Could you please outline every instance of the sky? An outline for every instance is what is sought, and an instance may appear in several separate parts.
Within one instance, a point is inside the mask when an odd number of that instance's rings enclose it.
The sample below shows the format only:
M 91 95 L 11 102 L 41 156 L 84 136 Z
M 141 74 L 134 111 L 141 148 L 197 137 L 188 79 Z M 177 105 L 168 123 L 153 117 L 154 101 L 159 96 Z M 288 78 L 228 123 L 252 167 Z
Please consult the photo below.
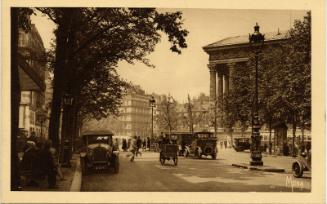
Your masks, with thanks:
M 160 94 L 169 94 L 175 98 L 178 102 L 186 102 L 188 93 L 191 97 L 195 97 L 202 93 L 209 94 L 209 71 L 207 66 L 209 56 L 203 51 L 202 47 L 209 44 L 223 39 L 229 37 L 253 33 L 253 27 L 257 21 L 259 23 L 261 33 L 288 30 L 292 26 L 295 19 L 301 19 L 306 15 L 306 11 L 292 10 L 242 10 L 217 9 L 158 9 L 163 12 L 177 11 L 182 11 L 184 22 L 184 28 L 188 30 L 189 34 L 186 39 L 188 47 L 182 50 L 182 54 L 172 53 L 170 50 L 170 45 L 165 35 L 162 35 L 162 39 L 156 46 L 155 51 L 147 57 L 156 68 L 151 68 L 141 63 L 129 64 L 123 61 L 118 64 L 117 73 L 124 79 L 140 86 L 149 94 L 153 93 Z M 56 25 L 47 18 L 39 14 L 32 16 L 31 20 L 36 26 L 40 34 L 46 49 L 50 48 L 51 39 L 54 39 L 53 31 Z

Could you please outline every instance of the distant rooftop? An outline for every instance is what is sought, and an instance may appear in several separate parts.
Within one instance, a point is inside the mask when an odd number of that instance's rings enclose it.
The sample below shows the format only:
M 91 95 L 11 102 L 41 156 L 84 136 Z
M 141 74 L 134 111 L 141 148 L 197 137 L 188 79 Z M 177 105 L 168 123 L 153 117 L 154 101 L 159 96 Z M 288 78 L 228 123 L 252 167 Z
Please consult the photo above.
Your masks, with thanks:
M 221 40 L 210 44 L 203 47 L 203 49 L 209 49 L 211 48 L 220 47 L 232 45 L 244 44 L 249 42 L 249 35 L 244 35 L 240 36 L 237 36 L 225 38 Z M 263 33 L 265 36 L 265 41 L 271 41 L 285 39 L 287 36 L 288 31 L 279 31 L 275 32 Z

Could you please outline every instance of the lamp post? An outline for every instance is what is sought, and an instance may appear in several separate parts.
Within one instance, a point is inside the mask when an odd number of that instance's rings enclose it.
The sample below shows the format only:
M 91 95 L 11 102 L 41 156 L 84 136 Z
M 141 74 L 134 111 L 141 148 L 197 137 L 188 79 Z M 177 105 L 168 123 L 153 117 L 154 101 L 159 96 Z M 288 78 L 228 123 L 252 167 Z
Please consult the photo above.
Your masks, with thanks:
M 252 115 L 252 131 L 251 142 L 252 140 L 251 149 L 251 158 L 250 165 L 257 166 L 262 166 L 263 164 L 261 151 L 260 146 L 261 141 L 260 130 L 259 118 L 258 111 L 258 67 L 259 55 L 261 52 L 263 47 L 264 41 L 264 35 L 259 32 L 259 26 L 256 22 L 256 24 L 254 27 L 254 32 L 253 34 L 249 34 L 249 40 L 250 46 L 252 49 L 255 55 L 255 88 L 254 107 L 254 111 Z
M 169 134 L 169 138 L 171 134 L 171 128 L 170 113 L 170 104 L 173 103 L 173 98 L 169 95 L 167 99 L 167 114 L 168 122 Z
M 63 129 L 62 130 L 62 154 L 62 160 L 63 162 L 62 167 L 66 167 L 70 168 L 71 166 L 70 162 L 72 149 L 71 150 L 72 140 L 71 135 L 69 135 L 69 131 L 68 131 L 70 123 L 70 108 L 73 104 L 73 98 L 71 94 L 66 93 L 63 97 L 64 113 L 66 118 L 65 123 L 62 124 Z
M 151 117 L 151 124 L 152 122 L 151 129 L 151 139 L 153 139 L 154 135 L 154 129 L 153 120 L 154 122 L 153 118 L 153 114 L 154 114 L 153 110 L 156 105 L 156 102 L 153 95 L 152 95 L 150 99 L 149 100 L 149 104 L 151 108 L 152 112 Z

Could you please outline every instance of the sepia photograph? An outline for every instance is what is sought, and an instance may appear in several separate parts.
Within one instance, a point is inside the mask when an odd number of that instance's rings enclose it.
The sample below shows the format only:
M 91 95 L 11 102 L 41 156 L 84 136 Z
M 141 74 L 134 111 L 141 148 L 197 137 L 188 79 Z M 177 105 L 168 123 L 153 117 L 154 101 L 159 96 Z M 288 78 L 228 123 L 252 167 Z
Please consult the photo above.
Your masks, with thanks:
M 92 192 L 115 193 L 152 193 L 278 193 L 288 195 L 310 195 L 315 187 L 312 180 L 315 176 L 311 160 L 319 163 L 324 161 L 315 146 L 325 136 L 313 134 L 313 127 L 321 123 L 314 123 L 313 114 L 315 104 L 313 100 L 313 48 L 312 9 L 265 9 L 135 6 L 41 6 L 27 5 L 23 6 L 11 6 L 8 10 L 10 19 L 1 19 L 9 24 L 8 66 L 2 68 L 8 70 L 9 115 L 1 119 L 10 118 L 7 138 L 8 142 L 8 187 L 10 192 L 25 195 L 41 195 L 45 193 L 80 192 L 88 194 Z M 324 66 L 320 64 L 315 69 L 323 73 Z

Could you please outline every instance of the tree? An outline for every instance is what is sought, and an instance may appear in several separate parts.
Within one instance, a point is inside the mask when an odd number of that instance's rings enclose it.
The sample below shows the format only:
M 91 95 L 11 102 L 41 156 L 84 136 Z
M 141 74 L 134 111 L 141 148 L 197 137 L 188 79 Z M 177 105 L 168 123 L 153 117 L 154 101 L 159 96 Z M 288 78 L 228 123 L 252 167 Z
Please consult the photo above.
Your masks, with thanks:
M 163 131 L 167 131 L 170 132 L 177 129 L 178 125 L 178 121 L 179 117 L 177 113 L 176 106 L 177 108 L 177 101 L 176 101 L 170 96 L 168 96 L 168 97 L 164 95 L 162 101 L 158 104 L 157 105 L 157 111 L 158 113 L 155 118 L 156 122 L 156 124 L 158 124 L 159 129 Z
M 192 134 L 194 130 L 194 119 L 193 108 L 193 104 L 191 104 L 191 100 L 189 94 L 188 95 L 188 101 L 184 106 L 187 111 L 187 117 L 185 117 L 186 121 L 185 121 L 188 127 L 189 127 L 189 130 Z
M 285 77 L 281 84 L 280 84 L 282 88 L 281 97 L 284 103 L 287 104 L 289 116 L 288 120 L 292 123 L 293 133 L 293 155 L 295 154 L 295 150 L 294 146 L 296 134 L 296 127 L 300 125 L 303 127 L 304 123 L 299 123 L 301 118 L 310 122 L 311 124 L 311 14 L 309 11 L 302 21 L 296 20 L 294 24 L 294 28 L 291 29 L 289 33 L 289 43 L 285 44 L 285 49 L 287 49 L 286 64 L 286 69 L 282 70 Z
M 225 119 L 225 123 L 230 127 L 234 126 L 235 124 L 239 122 L 241 126 L 242 135 L 250 124 L 252 113 L 252 103 L 254 94 L 253 81 L 253 76 L 247 67 L 251 67 L 252 62 L 250 61 L 247 65 L 249 66 L 236 65 L 235 73 L 231 79 L 232 80 L 233 88 L 229 93 L 225 100 L 226 100 L 225 105 L 225 109 L 227 113 Z
M 289 32 L 285 41 L 277 45 L 270 45 L 269 48 L 265 48 L 263 53 L 260 57 L 258 70 L 259 76 L 259 111 L 261 122 L 269 125 L 270 136 L 273 122 L 279 121 L 292 124 L 293 134 L 293 155 L 295 151 L 294 145 L 296 129 L 300 125 L 303 131 L 305 124 L 311 124 L 311 14 L 309 12 L 303 21 L 295 20 L 294 27 Z M 233 84 L 233 88 L 228 97 L 228 107 L 227 107 L 229 115 L 226 119 L 229 124 L 234 124 L 239 120 L 244 128 L 250 124 L 253 105 L 252 103 L 254 94 L 254 63 L 253 58 L 251 56 L 247 66 L 242 66 L 235 68 L 235 74 L 232 79 Z
M 49 16 L 58 26 L 56 32 L 56 45 L 54 69 L 54 82 L 53 99 L 49 132 L 50 137 L 57 140 L 60 111 L 61 97 L 63 93 L 69 91 L 73 85 L 62 83 L 68 77 L 80 76 L 76 72 L 82 73 L 82 77 L 77 78 L 84 84 L 93 80 L 87 73 L 92 73 L 97 71 L 92 69 L 100 64 L 115 67 L 119 61 L 124 60 L 132 64 L 136 60 L 152 66 L 146 58 L 147 55 L 154 50 L 154 46 L 158 43 L 161 37 L 160 32 L 167 33 L 169 41 L 172 45 L 170 49 L 174 52 L 180 53 L 182 48 L 186 48 L 185 38 L 188 32 L 182 28 L 182 15 L 180 12 L 170 13 L 160 13 L 151 8 L 145 9 L 123 8 L 39 8 L 39 10 Z M 82 86 L 78 86 L 78 90 L 82 90 Z

